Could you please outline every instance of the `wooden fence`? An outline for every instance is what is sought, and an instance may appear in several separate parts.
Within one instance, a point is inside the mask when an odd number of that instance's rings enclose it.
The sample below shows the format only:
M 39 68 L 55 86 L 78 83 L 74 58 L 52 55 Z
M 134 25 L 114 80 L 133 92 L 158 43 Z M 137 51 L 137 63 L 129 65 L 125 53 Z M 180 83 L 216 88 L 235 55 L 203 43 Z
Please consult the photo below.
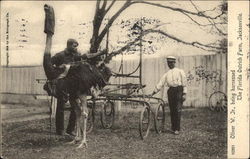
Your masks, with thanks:
M 207 106 L 208 99 L 211 93 L 218 90 L 222 91 L 226 93 L 227 91 L 227 60 L 226 55 L 222 54 L 217 55 L 193 56 L 177 57 L 177 67 L 184 69 L 187 77 L 188 83 L 188 90 L 187 99 L 184 105 L 197 107 L 202 106 Z M 35 79 L 44 79 L 45 75 L 42 66 L 29 66 L 23 67 L 1 67 L 1 93 L 19 94 L 32 95 L 41 95 L 46 94 L 43 89 L 43 85 L 38 83 Z M 143 59 L 142 66 L 142 83 L 146 85 L 145 93 L 151 93 L 153 89 L 162 76 L 168 69 L 165 58 L 147 58 Z M 130 60 L 128 61 L 124 61 L 124 73 L 128 73 L 133 71 L 138 65 L 138 60 Z M 112 77 L 110 83 L 139 83 L 138 79 L 118 78 Z M 113 62 L 109 65 L 112 70 L 118 70 L 120 63 L 119 61 Z M 162 89 L 162 91 L 156 95 L 166 100 L 166 89 Z

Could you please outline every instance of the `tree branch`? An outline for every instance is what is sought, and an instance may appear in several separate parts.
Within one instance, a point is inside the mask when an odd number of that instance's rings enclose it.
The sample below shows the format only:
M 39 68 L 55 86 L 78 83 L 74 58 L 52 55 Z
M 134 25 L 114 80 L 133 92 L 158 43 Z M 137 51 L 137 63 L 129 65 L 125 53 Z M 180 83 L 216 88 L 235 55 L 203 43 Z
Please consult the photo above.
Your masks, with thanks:
M 104 0 L 103 5 L 102 4 L 101 10 L 103 10 L 104 11 L 106 7 L 107 3 L 107 0 Z
M 156 33 L 161 34 L 175 41 L 186 45 L 193 46 L 200 49 L 211 52 L 217 52 L 222 50 L 223 48 L 216 46 L 207 44 L 203 44 L 199 42 L 196 41 L 192 42 L 188 42 L 180 39 L 174 36 L 160 30 L 157 30 L 149 29 L 144 31 L 143 31 L 140 36 L 139 36 L 131 42 L 130 42 L 118 50 L 111 52 L 107 57 L 106 61 L 110 61 L 112 58 L 113 57 L 117 55 L 122 53 L 123 52 L 128 49 L 137 42 L 144 36 L 150 33 Z
M 114 0 L 107 6 L 107 0 L 104 0 L 103 5 L 102 3 L 102 7 L 100 10 L 100 0 L 97 0 L 96 9 L 96 13 L 94 18 L 94 22 L 93 24 L 94 30 L 91 43 L 91 47 L 90 52 L 95 52 L 106 34 L 108 30 L 112 25 L 114 21 L 118 18 L 121 13 L 131 5 L 137 3 L 150 5 L 154 6 L 168 9 L 172 11 L 178 12 L 185 15 L 186 16 L 192 21 L 199 26 L 210 26 L 215 27 L 218 32 L 223 35 L 227 35 L 215 25 L 219 23 L 214 22 L 216 19 L 225 13 L 226 12 L 222 12 L 221 14 L 214 17 L 206 15 L 205 12 L 207 11 L 199 11 L 199 10 L 191 0 L 190 1 L 195 8 L 197 12 L 195 12 L 187 10 L 181 8 L 177 8 L 166 5 L 159 4 L 148 1 L 140 0 L 137 1 L 127 0 L 119 10 L 112 16 L 99 34 L 99 30 L 102 23 L 102 21 L 106 14 L 113 6 L 116 1 L 117 0 Z M 216 49 L 221 49 L 218 47 L 207 45 L 202 44 L 198 42 L 187 42 L 166 33 L 160 30 L 156 30 L 150 29 L 142 32 L 141 36 L 143 36 L 149 33 L 158 33 L 163 35 L 171 39 L 184 44 L 189 45 L 209 51 Z M 118 54 L 137 42 L 140 39 L 136 38 L 134 42 L 131 42 L 126 45 L 119 50 L 115 52 L 114 52 L 109 56 Z M 209 24 L 202 24 L 194 19 L 193 16 L 201 17 L 202 18 L 206 18 L 209 22 Z M 209 50 L 205 48 L 209 48 L 211 50 Z M 106 6 L 107 8 L 105 11 Z
M 120 54 L 131 47 L 133 45 L 140 40 L 140 36 L 133 41 L 128 43 L 124 46 L 118 50 L 112 52 L 108 55 L 108 59 L 110 59 L 111 61 L 112 57 L 113 57 L 119 54 Z
M 97 0 L 96 7 L 96 11 L 99 10 L 101 0 Z
M 102 6 L 100 10 L 100 4 L 101 0 L 97 0 L 96 5 L 96 9 L 94 18 L 93 23 L 93 32 L 92 37 L 90 42 L 91 44 L 90 52 L 93 53 L 95 53 L 97 51 L 96 47 L 95 47 L 98 40 L 99 30 L 102 23 L 103 19 L 105 15 L 105 9 L 107 4 L 107 0 L 104 0 Z
M 202 17 L 210 19 L 216 19 L 225 13 L 221 13 L 221 14 L 214 17 L 208 16 L 204 14 L 202 13 L 204 12 L 198 12 L 198 13 L 186 10 L 179 8 L 178 8 L 167 6 L 160 4 L 155 3 L 147 1 L 139 1 L 135 3 L 141 3 L 155 6 L 163 8 L 169 9 L 173 11 L 179 12 L 183 14 L 185 13 L 188 14 L 194 15 L 200 17 Z
M 182 13 L 186 16 L 192 21 L 196 24 L 200 26 L 208 26 L 203 24 L 202 24 L 193 19 L 189 14 L 184 13 Z
M 127 8 L 131 5 L 135 3 L 136 2 L 131 2 L 131 0 L 127 0 L 121 8 L 111 17 L 107 24 L 98 37 L 97 43 L 99 44 L 100 43 L 107 32 L 108 30 L 119 15 Z
M 113 0 L 106 10 L 106 13 L 109 11 L 116 1 L 117 0 Z
M 196 42 L 187 42 L 176 37 L 160 30 L 154 30 L 151 29 L 147 30 L 147 32 L 152 33 L 158 33 L 163 35 L 171 39 L 180 43 L 182 43 L 186 45 L 189 45 L 200 48 L 202 47 L 216 49 L 220 50 L 222 48 L 218 47 L 209 45 L 203 44 L 199 42 L 195 41 Z
M 228 35 L 221 30 L 221 28 L 220 30 L 214 21 L 214 19 L 206 18 L 211 25 L 214 26 L 214 27 L 219 33 L 220 34 L 224 36 Z M 206 12 L 201 12 L 198 8 L 192 1 L 193 0 L 190 0 L 190 1 L 193 6 L 197 11 L 198 12 L 203 13 L 201 14 L 206 15 L 204 13 Z M 217 17 L 216 15 L 217 18 L 224 14 L 222 11 L 221 14 L 220 13 Z M 193 21 L 195 22 L 194 19 Z
M 218 27 L 214 21 L 215 20 L 208 19 L 208 20 L 215 28 L 221 35 L 226 36 L 228 34 L 226 33 L 225 33 L 220 29 Z

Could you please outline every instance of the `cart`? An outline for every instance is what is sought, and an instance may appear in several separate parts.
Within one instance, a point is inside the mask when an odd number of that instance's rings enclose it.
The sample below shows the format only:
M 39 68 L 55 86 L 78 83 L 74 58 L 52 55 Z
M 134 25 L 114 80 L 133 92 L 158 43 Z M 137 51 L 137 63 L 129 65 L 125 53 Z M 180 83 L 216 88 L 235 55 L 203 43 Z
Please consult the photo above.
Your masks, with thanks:
M 145 139 L 148 135 L 151 127 L 151 124 L 154 123 L 154 128 L 157 133 L 161 133 L 164 129 L 166 115 L 165 114 L 166 103 L 162 99 L 155 97 L 150 96 L 139 93 L 145 85 L 132 84 L 130 83 L 128 84 L 118 85 L 118 88 L 122 89 L 126 89 L 126 92 L 135 92 L 137 93 L 125 94 L 113 93 L 113 91 L 117 91 L 118 89 L 111 90 L 105 91 L 96 98 L 92 98 L 88 100 L 88 107 L 90 108 L 88 121 L 87 132 L 91 132 L 94 126 L 95 120 L 96 110 L 95 112 L 97 102 L 101 102 L 101 108 L 100 117 L 102 126 L 107 129 L 113 127 L 115 120 L 115 105 L 116 101 L 125 102 L 135 103 L 143 106 L 140 111 L 139 126 L 139 131 L 141 139 Z M 156 104 L 156 107 L 152 108 L 152 104 Z

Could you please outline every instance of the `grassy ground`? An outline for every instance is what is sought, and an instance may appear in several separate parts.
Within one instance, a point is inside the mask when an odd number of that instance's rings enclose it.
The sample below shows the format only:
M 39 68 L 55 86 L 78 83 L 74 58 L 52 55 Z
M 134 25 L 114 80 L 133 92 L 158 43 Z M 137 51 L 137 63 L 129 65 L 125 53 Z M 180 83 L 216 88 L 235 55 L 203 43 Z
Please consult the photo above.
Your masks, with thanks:
M 199 159 L 197 158 L 205 159 L 226 158 L 226 148 L 227 144 L 226 127 L 226 113 L 218 112 L 212 112 L 205 108 L 193 109 L 184 110 L 182 114 L 182 130 L 180 135 L 176 136 L 167 131 L 159 135 L 152 130 L 146 140 L 139 139 L 138 125 L 139 113 L 126 113 L 118 120 L 116 120 L 114 127 L 111 129 L 104 129 L 101 127 L 100 120 L 97 119 L 94 129 L 87 137 L 88 141 L 88 149 L 75 149 L 75 145 L 68 145 L 67 142 L 71 141 L 71 138 L 67 136 L 56 136 L 54 133 L 54 124 L 51 126 L 53 127 L 52 134 L 50 132 L 49 119 L 43 119 L 19 122 L 3 123 L 3 156 L 7 159 L 93 159 L 107 158 L 118 159 L 122 158 L 133 159 L 152 159 L 157 158 L 162 159 L 167 158 L 171 159 L 173 158 L 182 159 L 186 158 Z M 166 127 L 169 129 L 169 113 L 167 113 Z

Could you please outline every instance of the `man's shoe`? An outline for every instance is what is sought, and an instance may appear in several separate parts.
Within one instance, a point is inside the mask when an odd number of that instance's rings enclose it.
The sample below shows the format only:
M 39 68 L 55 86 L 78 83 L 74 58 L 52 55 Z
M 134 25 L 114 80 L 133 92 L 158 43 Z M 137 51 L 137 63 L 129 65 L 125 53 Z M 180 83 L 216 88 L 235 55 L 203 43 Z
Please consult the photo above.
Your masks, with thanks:
M 169 130 L 165 131 L 173 134 L 174 132 L 175 131 L 171 129 L 167 129 Z
M 176 135 L 179 135 L 179 131 L 175 130 L 177 131 L 174 131 L 175 136 Z

